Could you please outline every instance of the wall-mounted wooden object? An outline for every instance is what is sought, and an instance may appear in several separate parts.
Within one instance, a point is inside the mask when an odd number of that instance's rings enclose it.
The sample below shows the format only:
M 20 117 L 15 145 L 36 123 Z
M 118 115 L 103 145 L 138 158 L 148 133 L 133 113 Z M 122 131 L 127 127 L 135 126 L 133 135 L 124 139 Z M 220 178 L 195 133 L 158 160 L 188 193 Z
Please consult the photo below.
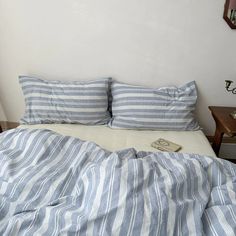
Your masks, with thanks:
M 231 28 L 232 29 L 236 29 L 236 0 L 226 0 L 225 5 L 223 17 L 228 24 Z

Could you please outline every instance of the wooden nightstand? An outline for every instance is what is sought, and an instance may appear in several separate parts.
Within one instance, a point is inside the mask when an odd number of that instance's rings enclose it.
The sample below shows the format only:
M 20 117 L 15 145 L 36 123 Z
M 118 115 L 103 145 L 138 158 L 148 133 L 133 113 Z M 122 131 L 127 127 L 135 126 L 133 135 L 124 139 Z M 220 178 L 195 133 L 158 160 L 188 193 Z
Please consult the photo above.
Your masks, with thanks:
M 0 132 L 1 132 L 11 129 L 15 128 L 20 125 L 18 124 L 20 123 L 14 122 L 4 121 L 0 121 Z
M 216 123 L 216 127 L 215 134 L 213 140 L 212 146 L 217 156 L 218 156 L 220 148 L 222 141 L 223 135 L 226 134 L 232 137 L 236 135 L 236 119 L 233 119 L 230 115 L 230 113 L 236 110 L 236 107 L 227 107 L 213 106 L 209 106 L 209 108 Z

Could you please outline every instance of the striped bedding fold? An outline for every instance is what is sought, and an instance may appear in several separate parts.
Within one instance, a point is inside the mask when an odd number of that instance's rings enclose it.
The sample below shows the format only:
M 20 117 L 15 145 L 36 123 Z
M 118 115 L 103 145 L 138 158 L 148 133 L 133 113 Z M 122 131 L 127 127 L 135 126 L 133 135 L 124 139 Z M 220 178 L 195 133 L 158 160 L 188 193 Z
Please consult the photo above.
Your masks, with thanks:
M 107 151 L 99 147 L 95 143 L 57 134 L 48 130 L 31 130 L 18 128 L 2 133 L 0 138 L 0 235 L 118 235 L 215 235 L 235 235 L 236 229 L 236 166 L 226 161 L 204 156 L 177 153 L 155 152 L 137 152 L 132 148 L 114 152 Z

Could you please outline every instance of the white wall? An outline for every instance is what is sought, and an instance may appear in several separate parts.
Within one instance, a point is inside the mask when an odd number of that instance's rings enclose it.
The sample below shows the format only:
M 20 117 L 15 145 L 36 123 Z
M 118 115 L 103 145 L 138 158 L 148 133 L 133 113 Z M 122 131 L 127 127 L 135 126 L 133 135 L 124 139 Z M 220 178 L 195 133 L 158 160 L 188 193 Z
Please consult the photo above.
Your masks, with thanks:
M 2 106 L 0 102 L 0 120 L 2 121 L 6 121 L 7 119 L 6 120 L 6 115 L 5 114 Z
M 208 133 L 213 133 L 214 123 L 207 108 L 208 105 L 219 105 L 236 106 L 236 96 L 225 91 L 225 79 L 234 80 L 236 86 L 236 30 L 231 30 L 223 19 L 224 0 L 172 0 L 168 1 L 164 0 L 135 1 L 131 0 L 43 0 L 39 1 L 29 0 L 0 0 L 0 97 L 6 114 L 9 120 L 18 120 L 23 113 L 24 107 L 24 102 L 17 78 L 18 74 L 36 75 L 44 78 L 70 80 L 95 78 L 101 76 L 111 76 L 117 80 L 130 83 L 150 86 L 171 85 L 180 85 L 191 80 L 196 80 L 199 90 L 198 115 L 201 124 Z

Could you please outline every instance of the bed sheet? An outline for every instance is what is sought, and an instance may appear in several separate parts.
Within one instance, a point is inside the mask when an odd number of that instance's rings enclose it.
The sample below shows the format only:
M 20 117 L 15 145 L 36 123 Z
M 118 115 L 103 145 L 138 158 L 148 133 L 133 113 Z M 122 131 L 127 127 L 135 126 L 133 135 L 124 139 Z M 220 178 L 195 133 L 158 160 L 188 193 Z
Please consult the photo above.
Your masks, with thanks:
M 209 156 L 216 156 L 207 139 L 204 134 L 201 130 L 195 131 L 152 131 L 130 130 L 122 130 L 112 129 L 106 126 L 89 126 L 74 124 L 41 124 L 39 125 L 21 125 L 20 127 L 24 128 L 43 129 L 49 129 L 61 134 L 79 138 L 83 140 L 93 141 L 100 146 L 110 151 L 115 151 L 130 147 L 134 148 L 138 151 L 149 151 L 154 152 L 158 150 L 152 147 L 151 148 L 151 143 L 159 138 L 163 138 L 169 140 L 178 144 L 182 146 L 180 152 L 185 153 L 191 153 Z

